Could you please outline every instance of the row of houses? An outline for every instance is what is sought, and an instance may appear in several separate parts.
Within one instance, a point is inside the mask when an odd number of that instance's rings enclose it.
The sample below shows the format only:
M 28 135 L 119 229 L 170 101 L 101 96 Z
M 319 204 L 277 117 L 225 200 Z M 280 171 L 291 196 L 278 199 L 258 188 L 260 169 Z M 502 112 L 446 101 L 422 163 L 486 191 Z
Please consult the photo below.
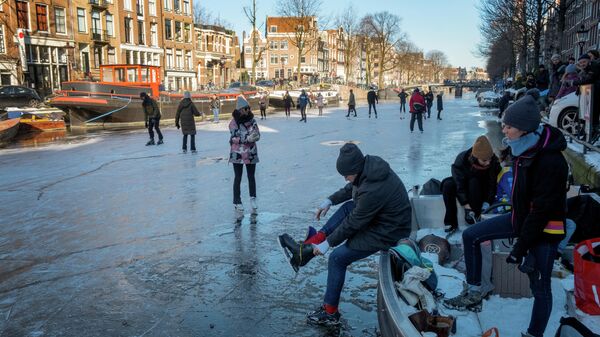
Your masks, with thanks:
M 46 95 L 60 88 L 60 83 L 69 80 L 98 80 L 100 64 L 141 64 L 161 66 L 163 70 L 163 84 L 166 90 L 195 90 L 204 85 L 224 82 L 234 77 L 231 69 L 236 69 L 240 53 L 238 40 L 234 32 L 219 27 L 194 24 L 193 0 L 0 0 L 0 84 L 25 84 Z

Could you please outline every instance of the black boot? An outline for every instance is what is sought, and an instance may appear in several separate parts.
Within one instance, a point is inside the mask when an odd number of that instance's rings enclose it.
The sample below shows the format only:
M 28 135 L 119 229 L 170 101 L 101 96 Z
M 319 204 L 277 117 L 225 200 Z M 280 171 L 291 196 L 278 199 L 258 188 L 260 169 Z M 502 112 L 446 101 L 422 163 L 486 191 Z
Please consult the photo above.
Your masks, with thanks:
M 304 266 L 315 256 L 313 252 L 313 248 L 311 244 L 305 244 L 296 242 L 292 237 L 286 233 L 279 236 L 279 241 L 280 245 L 283 249 L 284 253 L 288 259 L 291 266 L 297 273 L 300 267 Z
M 150 139 L 146 144 L 146 146 L 155 145 L 155 143 L 154 139 Z

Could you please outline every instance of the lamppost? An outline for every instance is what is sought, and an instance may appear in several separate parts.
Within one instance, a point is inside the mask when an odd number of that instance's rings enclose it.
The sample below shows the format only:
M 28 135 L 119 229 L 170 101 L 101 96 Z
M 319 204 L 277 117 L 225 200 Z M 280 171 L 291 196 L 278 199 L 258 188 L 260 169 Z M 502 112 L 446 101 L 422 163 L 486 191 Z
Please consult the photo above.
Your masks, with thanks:
M 226 71 L 224 68 L 225 62 L 226 64 L 227 59 L 225 56 L 221 56 L 220 60 L 219 61 L 221 73 L 221 76 L 222 88 L 225 88 L 225 77 Z
M 583 48 L 588 38 L 588 30 L 586 30 L 584 25 L 582 24 L 579 29 L 579 30 L 576 31 L 577 41 L 577 42 L 579 46 L 579 56 L 583 55 Z

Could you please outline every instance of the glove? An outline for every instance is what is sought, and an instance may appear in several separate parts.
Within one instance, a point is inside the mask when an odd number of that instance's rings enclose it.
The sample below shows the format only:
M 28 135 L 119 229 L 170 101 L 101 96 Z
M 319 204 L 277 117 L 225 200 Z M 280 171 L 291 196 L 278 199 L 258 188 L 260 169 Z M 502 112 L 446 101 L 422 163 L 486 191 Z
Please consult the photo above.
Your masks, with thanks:
M 178 124 L 176 124 L 176 128 L 179 129 L 180 129 L 180 125 Z
M 470 209 L 466 209 L 465 207 L 465 221 L 468 225 L 472 225 L 475 224 L 476 220 L 475 213 Z
M 490 204 L 486 202 L 485 201 L 482 205 L 482 211 L 486 211 L 490 206 Z
M 148 128 L 148 121 L 145 121 L 145 128 Z

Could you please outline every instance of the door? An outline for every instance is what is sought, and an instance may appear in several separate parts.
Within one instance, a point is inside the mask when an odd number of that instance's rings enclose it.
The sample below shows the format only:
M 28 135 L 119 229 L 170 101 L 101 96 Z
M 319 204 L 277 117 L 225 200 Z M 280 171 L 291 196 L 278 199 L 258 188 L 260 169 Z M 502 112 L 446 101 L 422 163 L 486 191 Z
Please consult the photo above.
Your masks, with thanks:
M 85 75 L 86 76 L 90 76 L 90 65 L 89 52 L 86 51 L 81 53 L 82 59 L 82 69 Z

